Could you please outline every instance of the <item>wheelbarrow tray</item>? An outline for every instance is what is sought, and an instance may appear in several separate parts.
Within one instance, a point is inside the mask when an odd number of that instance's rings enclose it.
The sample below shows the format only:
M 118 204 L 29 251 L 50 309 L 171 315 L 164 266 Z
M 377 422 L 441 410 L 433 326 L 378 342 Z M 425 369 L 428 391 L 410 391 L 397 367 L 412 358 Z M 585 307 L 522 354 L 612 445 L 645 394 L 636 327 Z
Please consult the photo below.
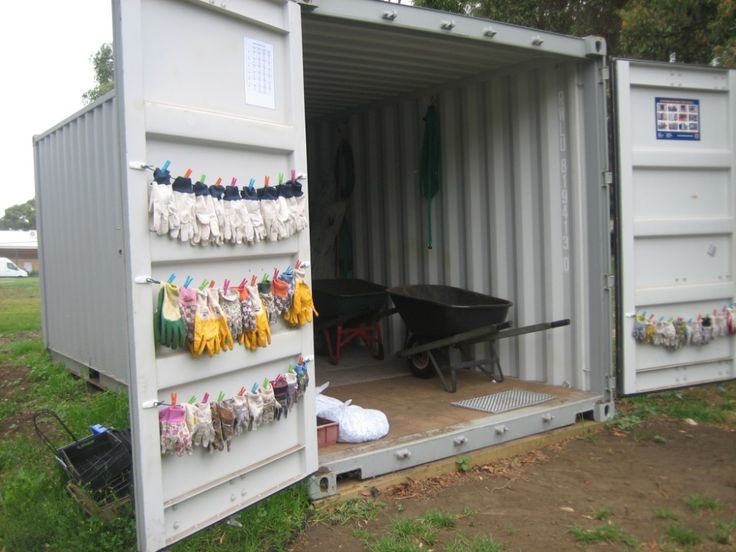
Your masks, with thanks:
M 411 334 L 432 339 L 438 339 L 464 333 L 477 328 L 505 322 L 509 308 L 513 305 L 510 301 L 455 287 L 440 285 L 408 285 L 389 288 L 388 293 Z
M 325 320 L 334 318 L 343 319 L 353 316 L 381 311 L 385 306 L 387 297 L 385 286 L 361 279 L 323 279 L 314 281 L 312 285 L 315 305 L 320 315 Z

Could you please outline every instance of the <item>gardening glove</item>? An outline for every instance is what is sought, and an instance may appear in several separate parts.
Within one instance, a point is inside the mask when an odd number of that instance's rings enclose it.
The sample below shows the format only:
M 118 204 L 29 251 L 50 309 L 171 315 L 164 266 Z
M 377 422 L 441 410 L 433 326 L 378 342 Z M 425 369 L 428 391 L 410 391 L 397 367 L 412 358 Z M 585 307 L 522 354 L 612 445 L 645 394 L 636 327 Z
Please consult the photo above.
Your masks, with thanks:
M 261 302 L 267 314 L 269 324 L 274 324 L 278 319 L 278 313 L 274 297 L 271 290 L 271 282 L 262 282 L 258 284 L 258 288 Z
M 288 206 L 287 197 L 291 197 L 293 194 L 291 188 L 288 183 L 274 187 L 276 188 L 277 194 L 277 216 L 280 223 L 278 230 L 279 230 L 279 239 L 286 239 L 295 233 L 295 221 L 291 214 Z
M 234 244 L 242 244 L 243 236 L 243 226 L 240 217 L 240 211 L 239 207 L 240 197 L 237 186 L 226 186 L 223 204 L 225 222 L 224 241 Z
M 725 306 L 723 311 L 720 313 L 714 309 L 713 314 L 713 334 L 714 338 L 719 337 L 728 336 L 728 331 L 726 318 L 725 311 Z
M 260 202 L 260 207 L 265 229 L 265 236 L 268 241 L 277 241 L 284 230 L 280 230 L 281 223 L 278 217 L 278 191 L 274 188 L 268 186 L 258 190 Z
M 218 246 L 224 244 L 224 236 L 223 236 L 225 224 L 223 198 L 226 189 L 221 185 L 216 184 L 210 186 L 209 190 L 216 221 L 213 222 L 217 225 L 217 233 L 213 233 L 214 240 L 212 241 Z
M 713 334 L 713 325 L 711 317 L 709 315 L 705 315 L 702 319 L 703 339 L 703 343 L 706 344 L 713 340 L 714 335 Z
M 208 447 L 208 451 L 212 454 L 215 450 L 224 451 L 224 443 L 223 428 L 216 402 L 211 402 L 209 406 L 213 424 L 214 434 L 213 438 Z
M 284 374 L 284 378 L 287 384 L 287 405 L 286 403 L 287 412 L 293 408 L 297 401 L 297 396 L 298 380 L 297 375 L 290 366 L 290 369 Z
M 204 199 L 205 194 L 209 195 L 209 188 L 198 180 L 193 187 L 195 197 L 194 202 L 195 221 L 193 235 L 190 241 L 191 245 L 199 245 L 203 240 L 205 245 L 209 245 L 209 240 L 210 224 L 209 213 Z
M 159 416 L 161 437 L 161 448 L 162 454 L 169 452 L 173 452 L 178 456 L 182 456 L 185 452 L 192 455 L 192 439 L 186 424 L 184 407 L 180 405 L 172 405 L 159 412 Z
M 677 344 L 675 348 L 679 349 L 687 344 L 687 324 L 682 318 L 678 318 L 674 323 L 676 335 Z
M 233 399 L 229 399 L 219 402 L 217 405 L 218 414 L 222 423 L 223 438 L 227 447 L 227 451 L 230 451 L 235 429 L 235 417 Z
M 156 322 L 158 329 L 156 333 L 158 343 L 167 347 L 174 349 L 184 348 L 186 343 L 186 326 L 181 314 L 179 307 L 179 288 L 171 283 L 162 283 L 159 292 L 159 308 L 157 312 Z
M 312 321 L 313 315 L 319 316 L 314 306 L 311 291 L 309 287 L 303 279 L 305 274 L 303 269 L 298 269 L 294 271 L 296 280 L 293 300 L 291 308 L 288 314 L 284 317 L 292 326 L 303 325 Z
M 262 395 L 258 392 L 246 391 L 247 403 L 251 421 L 250 429 L 254 431 L 263 424 L 264 407 Z
M 238 291 L 229 287 L 227 294 L 221 289 L 219 293 L 219 303 L 222 311 L 227 321 L 232 340 L 239 341 L 243 330 L 241 307 Z
M 240 300 L 242 320 L 243 327 L 243 331 L 254 332 L 256 329 L 255 308 L 253 294 L 252 296 L 246 285 L 240 291 Z
M 235 416 L 235 434 L 238 435 L 250 430 L 251 416 L 248 406 L 246 395 L 237 395 L 232 399 L 233 403 L 233 409 Z
M 234 345 L 234 341 L 230 331 L 227 318 L 219 303 L 219 294 L 217 290 L 213 288 L 207 288 L 208 300 L 208 306 L 217 324 L 218 330 L 218 342 L 221 351 L 232 350 Z
M 289 202 L 289 208 L 294 215 L 296 232 L 304 229 L 309 225 L 306 216 L 306 196 L 302 190 L 302 184 L 296 179 L 291 181 L 292 187 L 292 194 L 293 196 Z
M 297 364 L 295 368 L 297 377 L 297 401 L 304 395 L 309 383 L 309 378 L 307 362 L 302 360 L 301 362 Z
M 690 332 L 691 336 L 690 341 L 693 345 L 701 345 L 705 343 L 704 339 L 704 335 L 702 323 L 700 317 L 694 321 L 691 321 L 688 325 L 690 328 Z
M 151 216 L 149 227 L 150 231 L 154 232 L 159 236 L 168 234 L 171 229 L 172 215 L 174 208 L 170 174 L 168 170 L 162 171 L 157 167 L 154 172 L 154 179 L 149 186 L 149 212 Z
M 249 187 L 243 187 L 242 194 L 246 210 L 249 216 L 249 220 L 253 228 L 253 232 L 254 242 L 259 242 L 265 240 L 265 228 L 263 219 L 260 208 L 260 203 L 256 189 Z
M 671 320 L 666 322 L 665 323 L 663 333 L 663 343 L 665 347 L 671 350 L 676 350 L 678 342 L 675 324 Z
M 289 293 L 290 289 L 289 282 L 282 280 L 281 276 L 273 279 L 271 283 L 271 293 L 274 303 L 275 316 L 278 317 L 285 314 L 289 311 L 293 297 L 293 294 Z
M 237 207 L 238 209 L 243 231 L 243 241 L 248 244 L 253 244 L 255 240 L 255 233 L 252 221 L 251 220 L 246 199 L 246 190 L 249 189 L 245 186 L 241 192 L 241 198 L 237 203 Z
M 193 446 L 200 446 L 207 449 L 214 438 L 214 429 L 212 420 L 212 416 L 209 404 L 205 403 L 198 403 L 190 404 L 188 403 L 184 405 L 186 412 L 186 420 L 192 439 Z
M 288 416 L 288 383 L 282 374 L 279 374 L 275 379 L 270 382 L 274 393 L 274 397 L 279 407 L 275 413 L 275 419 L 278 421 L 283 413 L 286 419 Z
M 194 324 L 194 337 L 190 349 L 193 356 L 201 356 L 205 351 L 211 356 L 220 352 L 221 348 L 220 327 L 219 322 L 209 308 L 208 293 L 205 291 L 197 291 L 197 305 Z
M 197 306 L 197 294 L 196 289 L 185 288 L 183 286 L 179 291 L 179 306 L 181 315 L 185 323 L 186 331 L 186 339 L 190 347 L 194 340 L 194 329 Z
M 634 323 L 632 331 L 632 336 L 636 341 L 640 343 L 644 343 L 646 338 L 646 328 L 645 319 L 643 315 L 637 314 L 634 320 Z
M 172 186 L 172 191 L 175 215 L 174 219 L 175 223 L 170 225 L 170 230 L 169 235 L 173 238 L 178 238 L 183 242 L 189 242 L 194 236 L 195 215 L 194 204 L 194 192 L 190 178 L 177 177 Z
M 265 382 L 258 390 L 263 402 L 263 417 L 262 424 L 270 424 L 276 419 L 277 411 L 280 410 L 280 405 L 275 401 L 274 390 L 270 382 Z

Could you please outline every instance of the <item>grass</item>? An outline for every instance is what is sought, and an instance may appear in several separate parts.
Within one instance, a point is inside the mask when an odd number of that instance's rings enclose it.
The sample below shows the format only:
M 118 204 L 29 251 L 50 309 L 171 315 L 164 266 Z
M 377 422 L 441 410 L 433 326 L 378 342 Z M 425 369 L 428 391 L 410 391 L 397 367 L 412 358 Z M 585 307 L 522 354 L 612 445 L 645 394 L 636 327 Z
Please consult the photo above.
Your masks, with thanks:
M 736 518 L 732 522 L 727 522 L 720 520 L 716 520 L 715 523 L 716 529 L 709 537 L 710 539 L 719 544 L 733 544 L 733 535 L 736 530 Z
M 689 508 L 694 512 L 698 513 L 706 510 L 715 511 L 720 509 L 721 505 L 718 499 L 695 494 L 685 497 L 684 501 Z
M 356 538 L 362 541 L 367 550 L 371 552 L 413 552 L 433 549 L 439 543 L 440 531 L 452 529 L 456 526 L 456 520 L 465 517 L 466 513 L 455 515 L 445 513 L 438 510 L 428 510 L 423 516 L 415 518 L 400 517 L 392 520 L 387 531 L 379 535 L 375 535 L 361 528 L 354 530 L 351 534 Z M 444 549 L 459 552 L 481 552 L 492 549 L 474 547 L 474 543 L 465 539 L 465 545 L 460 541 L 456 539 L 457 543 L 449 545 Z
M 503 549 L 502 545 L 496 542 L 489 536 L 477 536 L 471 539 L 463 535 L 457 535 L 455 539 L 446 545 L 444 549 L 445 552 L 502 552 Z
M 315 521 L 336 525 L 344 525 L 351 522 L 371 520 L 375 519 L 378 515 L 385 507 L 385 503 L 380 501 L 364 499 L 353 499 L 338 504 L 332 508 L 320 510 L 314 516 Z
M 678 520 L 678 518 L 677 514 L 676 514 L 670 510 L 666 509 L 659 509 L 661 510 L 657 510 L 656 514 L 655 514 L 658 519 L 677 520 Z
M 676 544 L 683 546 L 691 546 L 699 544 L 702 542 L 702 538 L 697 533 L 691 529 L 681 525 L 671 525 L 667 532 L 667 537 Z
M 608 523 L 592 529 L 584 529 L 578 526 L 570 527 L 569 532 L 578 543 L 589 545 L 602 543 L 623 544 L 629 547 L 635 547 L 638 543 L 636 539 L 625 531 L 618 525 L 614 523 Z
M 40 331 L 39 278 L 14 280 L 0 280 L 0 366 L 22 368 L 27 374 L 1 382 L 4 400 L 0 402 L 0 424 L 4 423 L 5 430 L 12 429 L 9 418 L 18 417 L 17 430 L 0 439 L 0 550 L 17 551 L 132 552 L 136 550 L 135 524 L 131 513 L 122 516 L 111 523 L 86 515 L 66 491 L 66 480 L 54 460 L 52 452 L 43 446 L 29 427 L 31 412 L 46 409 L 56 411 L 77 436 L 88 434 L 90 424 L 99 423 L 120 428 L 128 427 L 128 406 L 126 393 L 93 390 L 50 359 L 38 335 Z M 279 493 L 241 512 L 236 518 L 242 524 L 242 528 L 217 525 L 201 532 L 170 548 L 171 552 L 196 552 L 216 549 L 220 552 L 271 550 L 286 550 L 292 537 L 302 528 L 310 508 L 306 485 L 298 485 Z

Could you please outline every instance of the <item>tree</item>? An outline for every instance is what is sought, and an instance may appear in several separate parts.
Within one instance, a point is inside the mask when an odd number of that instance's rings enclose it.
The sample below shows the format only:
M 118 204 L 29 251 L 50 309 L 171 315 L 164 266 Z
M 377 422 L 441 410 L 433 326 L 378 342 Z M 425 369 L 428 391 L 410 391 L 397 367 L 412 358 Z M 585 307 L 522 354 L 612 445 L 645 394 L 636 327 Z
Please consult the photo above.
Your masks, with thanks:
M 90 58 L 94 68 L 96 86 L 84 93 L 82 97 L 85 104 L 91 103 L 114 88 L 114 64 L 113 49 L 111 43 L 103 43 L 95 54 L 93 54 Z
M 630 56 L 658 60 L 668 60 L 671 53 L 676 53 L 677 62 L 709 64 L 717 56 L 723 65 L 734 66 L 736 59 L 736 4 L 731 0 L 630 0 L 621 12 L 622 27 L 621 32 L 621 44 L 624 51 Z
M 0 220 L 0 230 L 31 230 L 36 228 L 36 223 L 35 200 L 31 199 L 24 203 L 12 206 L 6 209 L 4 215 Z

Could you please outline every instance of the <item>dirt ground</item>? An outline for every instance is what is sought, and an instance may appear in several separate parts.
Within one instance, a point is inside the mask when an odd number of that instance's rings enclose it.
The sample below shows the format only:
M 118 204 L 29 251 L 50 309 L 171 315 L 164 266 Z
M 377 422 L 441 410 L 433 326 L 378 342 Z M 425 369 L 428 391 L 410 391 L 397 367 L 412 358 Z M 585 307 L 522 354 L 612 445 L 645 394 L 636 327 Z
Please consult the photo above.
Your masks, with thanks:
M 377 537 L 390 534 L 391 522 L 398 518 L 417 519 L 432 509 L 458 516 L 455 527 L 438 531 L 438 541 L 430 546 L 417 540 L 420 549 L 440 551 L 459 534 L 469 536 L 489 536 L 507 551 L 562 551 L 585 549 L 586 545 L 577 542 L 569 530 L 574 527 L 589 529 L 614 524 L 638 541 L 628 545 L 621 541 L 588 545 L 590 549 L 621 550 L 736 550 L 736 432 L 705 425 L 691 425 L 684 421 L 659 418 L 625 432 L 609 427 L 588 436 L 538 450 L 517 458 L 425 481 L 411 481 L 382 493 L 374 499 L 385 504 L 377 518 L 371 521 L 352 520 L 344 525 L 325 522 L 311 523 L 292 548 L 301 551 L 358 551 L 367 549 L 366 535 Z M 680 544 L 669 532 L 673 526 L 690 529 L 702 539 L 699 545 Z M 694 496 L 718 500 L 716 510 L 694 509 L 686 501 Z M 731 540 L 720 544 L 713 538 L 717 521 L 730 524 Z

